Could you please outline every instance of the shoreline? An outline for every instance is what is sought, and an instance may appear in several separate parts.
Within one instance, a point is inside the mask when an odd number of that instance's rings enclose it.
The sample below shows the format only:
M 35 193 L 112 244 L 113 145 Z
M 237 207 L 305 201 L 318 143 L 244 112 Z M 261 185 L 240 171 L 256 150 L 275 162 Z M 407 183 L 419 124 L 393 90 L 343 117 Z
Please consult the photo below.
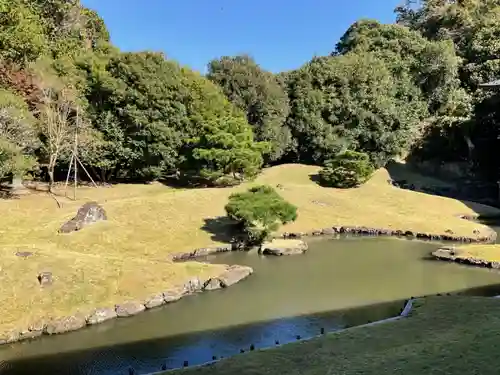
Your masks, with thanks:
M 340 334 L 346 332 L 371 326 L 392 322 L 399 320 L 403 318 L 408 318 L 413 308 L 413 304 L 415 300 L 413 297 L 406 301 L 401 311 L 398 315 L 384 319 L 372 322 L 346 328 L 335 331 L 314 336 L 306 339 L 301 339 L 294 342 L 304 342 L 312 340 L 317 339 L 326 335 L 333 335 Z M 162 375 L 167 374 L 174 373 L 179 370 L 184 369 L 192 369 L 210 366 L 227 358 L 220 358 L 215 360 L 214 360 L 200 364 L 186 367 L 182 368 L 177 368 L 160 371 L 146 374 L 147 375 Z M 258 350 L 269 350 L 282 347 L 293 343 L 286 343 L 271 347 L 266 347 Z
M 181 284 L 143 300 L 125 301 L 112 307 L 95 308 L 90 314 L 84 314 L 80 313 L 17 329 L 0 334 L 0 345 L 8 344 L 33 339 L 45 335 L 62 334 L 82 329 L 89 325 L 99 324 L 112 319 L 130 317 L 150 309 L 174 302 L 193 294 L 229 287 L 244 279 L 253 273 L 253 269 L 247 266 L 231 265 L 226 265 L 224 271 L 218 276 L 203 280 L 198 277 L 194 277 Z M 310 237 L 323 237 L 334 236 L 343 234 L 363 237 L 368 236 L 381 236 L 433 241 L 448 241 L 466 243 L 494 243 L 498 234 L 491 229 L 489 236 L 457 236 L 452 233 L 440 234 L 424 233 L 406 230 L 397 230 L 359 226 L 333 226 L 306 232 L 285 232 L 274 236 L 275 239 L 298 239 Z M 179 253 L 171 255 L 171 261 L 176 262 L 192 261 L 205 256 L 232 251 L 242 251 L 241 246 L 237 243 L 216 246 L 196 249 L 192 251 Z M 460 215 L 460 218 L 467 220 L 477 220 L 480 216 Z M 500 262 L 497 266 L 500 270 Z
M 0 334 L 0 345 L 12 344 L 17 342 L 35 339 L 43 335 L 63 334 L 75 331 L 91 326 L 105 322 L 112 319 L 130 317 L 145 311 L 168 304 L 176 302 L 185 297 L 199 293 L 230 287 L 248 277 L 253 273 L 253 269 L 247 266 L 233 265 L 226 265 L 224 271 L 219 275 L 203 280 L 196 276 L 191 278 L 185 282 L 143 300 L 125 301 L 112 307 L 108 307 L 96 308 L 88 314 L 83 314 L 79 313 L 50 320 L 46 322 L 36 324 L 32 324 L 28 327 L 16 329 Z
M 492 261 L 484 259 L 478 257 L 468 256 L 461 256 L 459 250 L 458 252 L 456 248 L 446 247 L 441 247 L 435 251 L 431 253 L 434 258 L 441 261 L 455 262 L 456 263 L 473 266 L 494 269 L 500 269 L 500 261 Z
M 377 236 L 424 240 L 425 241 L 440 241 L 466 243 L 481 243 L 485 244 L 494 243 L 497 237 L 497 233 L 491 229 L 489 236 L 472 236 L 468 237 L 464 236 L 457 236 L 452 233 L 438 234 L 418 232 L 406 230 L 398 230 L 379 228 L 373 228 L 361 226 L 333 226 L 305 232 L 285 232 L 274 236 L 273 239 L 297 239 L 313 237 L 325 237 L 338 235 L 342 234 L 366 237 L 373 237 Z M 171 256 L 171 260 L 175 262 L 183 262 L 215 254 L 242 250 L 238 242 L 216 246 L 196 249 L 192 251 L 176 253 Z M 461 219 L 472 221 L 478 220 L 479 216 L 460 215 Z

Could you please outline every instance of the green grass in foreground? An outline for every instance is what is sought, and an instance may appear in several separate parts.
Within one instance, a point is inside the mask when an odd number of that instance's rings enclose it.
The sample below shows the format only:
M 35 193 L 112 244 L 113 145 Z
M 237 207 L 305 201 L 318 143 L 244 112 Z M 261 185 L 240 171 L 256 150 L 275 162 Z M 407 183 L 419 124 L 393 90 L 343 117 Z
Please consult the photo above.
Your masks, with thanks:
M 385 374 L 424 375 L 435 374 L 458 375 L 479 375 L 498 374 L 500 370 L 500 358 L 498 354 L 500 347 L 500 299 L 477 297 L 457 297 L 432 297 L 417 301 L 410 317 L 393 322 L 365 328 L 356 328 L 336 334 L 330 334 L 320 338 L 271 349 L 242 354 L 223 360 L 211 366 L 176 371 L 175 375 L 267 375 L 283 374 L 290 375 L 341 375 L 381 375 Z

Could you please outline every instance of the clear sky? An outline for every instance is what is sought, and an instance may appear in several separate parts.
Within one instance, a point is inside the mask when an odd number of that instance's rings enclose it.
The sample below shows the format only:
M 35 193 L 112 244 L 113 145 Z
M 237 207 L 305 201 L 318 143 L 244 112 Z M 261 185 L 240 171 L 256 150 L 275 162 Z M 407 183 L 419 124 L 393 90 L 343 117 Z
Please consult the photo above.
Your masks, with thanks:
M 294 69 L 311 59 L 312 55 L 325 55 L 332 51 L 339 38 L 354 21 L 361 18 L 375 18 L 382 22 L 394 22 L 393 10 L 402 0 L 134 0 L 81 0 L 84 5 L 97 11 L 107 24 L 113 43 L 125 51 L 151 50 L 162 51 L 169 57 L 204 73 L 207 62 L 216 57 L 246 53 L 254 57 L 262 67 L 275 72 Z

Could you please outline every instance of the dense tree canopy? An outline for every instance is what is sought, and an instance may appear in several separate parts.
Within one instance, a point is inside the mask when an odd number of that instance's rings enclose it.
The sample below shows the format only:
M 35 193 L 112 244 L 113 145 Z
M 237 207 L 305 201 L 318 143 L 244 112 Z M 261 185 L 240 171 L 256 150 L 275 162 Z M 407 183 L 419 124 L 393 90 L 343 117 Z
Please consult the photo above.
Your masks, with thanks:
M 248 121 L 253 127 L 257 140 L 269 142 L 272 146 L 269 158 L 272 162 L 278 160 L 288 151 L 291 144 L 290 130 L 285 125 L 286 118 L 289 112 L 288 97 L 283 86 L 272 73 L 262 70 L 256 62 L 249 56 L 241 56 L 229 57 L 225 57 L 209 62 L 207 78 L 221 86 L 224 93 L 234 105 L 245 112 Z
M 484 81 L 500 78 L 500 51 L 497 37 L 500 33 L 500 2 L 496 0 L 411 0 L 397 9 L 397 24 L 382 24 L 373 20 L 359 20 L 347 29 L 330 55 L 315 57 L 297 69 L 276 74 L 266 71 L 248 55 L 224 56 L 209 62 L 207 75 L 203 76 L 157 52 L 122 52 L 112 45 L 106 25 L 96 12 L 86 8 L 77 0 L 0 0 L 0 174 L 4 176 L 42 168 L 55 178 L 64 173 L 70 156 L 70 146 L 76 132 L 79 136 L 79 158 L 96 180 L 151 180 L 171 176 L 211 184 L 232 184 L 256 176 L 264 164 L 297 162 L 327 164 L 349 151 L 367 156 L 374 167 L 384 166 L 391 159 L 411 155 L 442 160 L 466 159 L 488 178 L 499 176 L 500 158 L 492 158 L 499 146 L 498 96 L 477 87 Z
M 378 166 L 384 165 L 387 161 L 403 152 L 419 134 L 419 123 L 426 115 L 426 108 L 416 89 L 407 81 L 394 80 L 390 71 L 382 59 L 371 53 L 353 53 L 341 56 L 316 58 L 293 74 L 290 83 L 291 115 L 287 121 L 298 144 L 297 159 L 309 162 L 321 163 L 347 148 L 368 153 L 373 163 Z

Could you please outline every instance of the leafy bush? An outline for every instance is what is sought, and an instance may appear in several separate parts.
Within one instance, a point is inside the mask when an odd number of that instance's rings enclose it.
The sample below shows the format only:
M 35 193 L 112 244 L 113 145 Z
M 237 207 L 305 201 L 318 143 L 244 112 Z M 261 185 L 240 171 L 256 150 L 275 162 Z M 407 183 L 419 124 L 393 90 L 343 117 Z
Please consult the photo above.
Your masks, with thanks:
M 267 239 L 272 232 L 277 230 L 280 224 L 285 224 L 296 220 L 297 216 L 297 207 L 284 200 L 271 186 L 263 185 L 254 187 L 245 192 L 232 194 L 229 198 L 229 202 L 225 207 L 228 217 L 240 223 L 247 237 L 248 244 L 260 244 Z
M 327 186 L 339 188 L 350 188 L 358 186 L 366 182 L 374 171 L 374 169 L 367 154 L 353 151 L 345 151 L 334 158 L 325 162 L 324 167 L 319 174 L 322 183 Z

